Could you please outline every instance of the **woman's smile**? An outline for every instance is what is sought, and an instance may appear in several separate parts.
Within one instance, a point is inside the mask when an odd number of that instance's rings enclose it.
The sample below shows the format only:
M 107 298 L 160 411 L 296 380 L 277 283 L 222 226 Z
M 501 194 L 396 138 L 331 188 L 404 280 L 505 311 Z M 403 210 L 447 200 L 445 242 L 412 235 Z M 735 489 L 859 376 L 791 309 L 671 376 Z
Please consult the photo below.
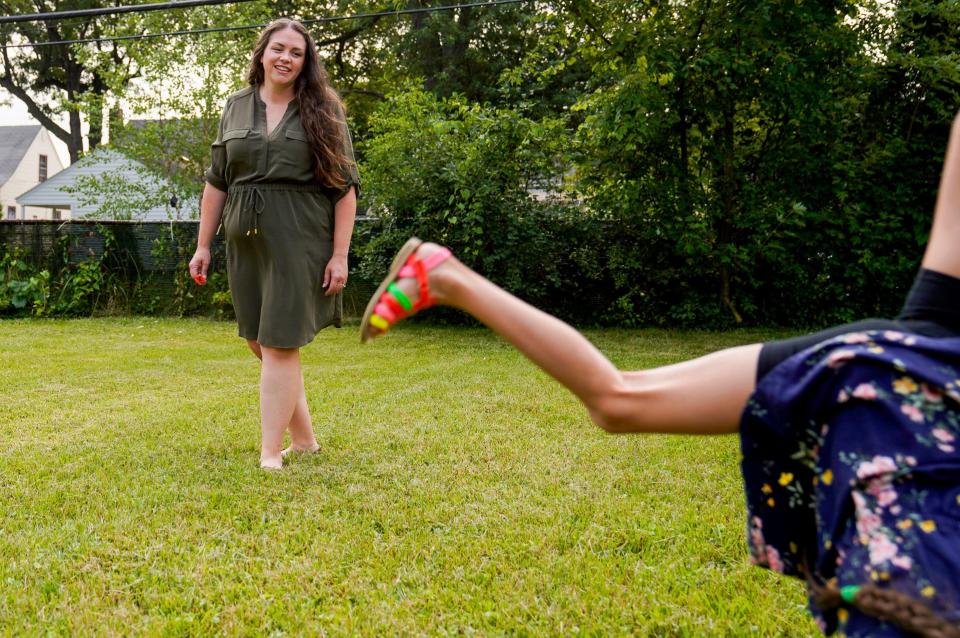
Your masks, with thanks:
M 306 42 L 302 35 L 292 29 L 283 29 L 272 34 L 268 45 L 263 54 L 262 63 L 266 77 L 271 81 L 280 84 L 288 84 L 296 80 L 299 75 L 303 65 Z

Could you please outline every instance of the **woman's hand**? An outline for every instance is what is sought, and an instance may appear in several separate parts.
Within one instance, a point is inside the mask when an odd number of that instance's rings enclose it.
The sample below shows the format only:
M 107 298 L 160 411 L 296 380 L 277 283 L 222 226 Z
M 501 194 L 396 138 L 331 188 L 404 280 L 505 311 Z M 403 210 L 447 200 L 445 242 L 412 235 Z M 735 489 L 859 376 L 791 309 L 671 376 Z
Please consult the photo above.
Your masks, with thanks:
M 207 272 L 210 264 L 211 257 L 209 248 L 198 247 L 194 255 L 189 264 L 190 277 L 199 283 L 206 281 Z
M 326 290 L 325 296 L 331 296 L 341 292 L 345 286 L 348 274 L 348 267 L 347 256 L 344 254 L 334 254 L 328 262 L 324 273 L 323 286 Z

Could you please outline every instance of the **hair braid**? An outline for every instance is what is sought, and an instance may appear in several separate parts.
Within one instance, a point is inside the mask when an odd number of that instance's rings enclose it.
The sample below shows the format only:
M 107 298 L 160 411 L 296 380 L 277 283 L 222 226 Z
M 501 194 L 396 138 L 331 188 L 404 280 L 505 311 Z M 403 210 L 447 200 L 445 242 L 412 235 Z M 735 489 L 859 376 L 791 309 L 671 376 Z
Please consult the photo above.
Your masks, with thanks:
M 921 601 L 900 592 L 871 585 L 865 585 L 858 588 L 852 599 L 852 605 L 861 612 L 884 621 L 892 622 L 902 629 L 926 638 L 960 638 L 960 625 L 949 621 Z M 827 585 L 820 585 L 808 576 L 808 590 L 815 604 L 821 608 L 828 609 L 839 607 L 844 601 L 840 589 Z

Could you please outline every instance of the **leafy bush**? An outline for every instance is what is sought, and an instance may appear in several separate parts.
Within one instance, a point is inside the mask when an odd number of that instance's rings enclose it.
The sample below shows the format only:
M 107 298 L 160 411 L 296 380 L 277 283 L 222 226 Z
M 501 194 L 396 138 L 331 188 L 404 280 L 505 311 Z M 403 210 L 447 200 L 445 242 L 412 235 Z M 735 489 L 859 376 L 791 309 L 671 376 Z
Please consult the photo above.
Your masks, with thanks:
M 205 315 L 232 319 L 232 309 L 220 246 L 215 246 L 213 269 L 209 272 L 206 286 L 198 287 L 189 276 L 187 264 L 193 252 L 196 224 L 172 224 L 159 233 L 144 231 L 143 227 L 133 224 L 114 225 L 78 223 L 65 230 L 51 226 L 40 245 L 50 243 L 53 249 L 37 255 L 16 247 L 0 254 L 0 315 L 78 316 L 132 314 L 169 315 Z M 8 243 L 16 246 L 24 240 L 17 232 L 7 238 Z
M 560 155 L 562 137 L 557 123 L 529 121 L 512 111 L 467 104 L 458 97 L 442 100 L 416 88 L 390 97 L 370 119 L 371 135 L 364 147 L 367 160 L 365 164 L 366 197 L 378 220 L 358 233 L 357 249 L 360 275 L 375 281 L 385 272 L 395 251 L 412 234 L 450 246 L 460 259 L 527 299 L 542 299 L 561 285 L 560 268 L 568 247 L 558 242 L 557 231 L 574 212 L 558 198 L 537 199 L 532 193 L 547 182 L 558 184 L 562 166 Z
M 916 266 L 908 257 L 881 264 L 861 258 L 858 270 L 846 258 L 865 221 L 863 214 L 835 215 L 832 205 L 809 209 L 792 193 L 770 187 L 764 191 L 746 180 L 738 187 L 742 198 L 729 215 L 698 188 L 686 194 L 682 179 L 648 156 L 645 164 L 623 149 L 649 147 L 652 128 L 624 127 L 624 120 L 641 119 L 651 105 L 642 99 L 648 90 L 628 83 L 609 95 L 597 95 L 580 132 L 580 148 L 600 163 L 580 158 L 578 175 L 588 206 L 575 205 L 560 179 L 553 182 L 563 197 L 542 201 L 530 195 L 534 186 L 566 164 L 560 149 L 568 148 L 570 135 L 553 122 L 533 122 L 511 111 L 465 104 L 456 98 L 443 101 L 415 88 L 393 96 L 371 117 L 371 137 L 366 144 L 366 195 L 376 215 L 375 222 L 359 225 L 354 245 L 362 278 L 376 282 L 385 272 L 396 249 L 412 234 L 446 244 L 466 263 L 528 301 L 574 323 L 631 326 L 729 326 L 735 313 L 748 324 L 769 323 L 801 325 L 846 321 L 867 314 L 891 314 L 890 301 Z M 883 284 L 877 292 L 855 295 L 865 270 Z M 903 221 L 892 226 L 900 237 L 906 229 Z M 638 71 L 633 82 L 645 82 Z
M 4 254 L 0 261 L 0 314 L 15 313 L 27 313 L 37 315 L 43 315 L 45 311 L 50 287 L 50 275 L 48 271 L 33 268 L 23 259 L 20 251 L 14 249 L 14 252 Z

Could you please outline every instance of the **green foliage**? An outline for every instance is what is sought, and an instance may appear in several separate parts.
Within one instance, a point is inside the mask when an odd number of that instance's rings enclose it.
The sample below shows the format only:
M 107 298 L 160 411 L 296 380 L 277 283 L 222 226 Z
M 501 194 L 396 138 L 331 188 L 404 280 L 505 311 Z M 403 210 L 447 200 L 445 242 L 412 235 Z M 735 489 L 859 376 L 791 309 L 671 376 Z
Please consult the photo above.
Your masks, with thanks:
M 170 120 L 143 121 L 123 127 L 112 140 L 112 144 L 126 155 L 142 164 L 143 181 L 133 192 L 143 194 L 131 203 L 121 202 L 119 208 L 123 210 L 149 209 L 155 206 L 168 206 L 173 219 L 196 219 L 199 214 L 197 203 L 204 185 L 203 173 L 209 163 L 210 143 L 216 136 L 217 118 L 219 114 L 202 114 L 195 117 Z M 164 189 L 148 188 L 160 176 L 165 182 Z M 173 195 L 177 201 L 176 207 L 168 205 Z
M 195 240 L 196 225 L 171 226 L 151 241 L 150 258 L 155 262 L 148 272 L 143 263 L 139 245 L 151 240 L 136 225 L 116 225 L 98 224 L 94 233 L 64 234 L 54 240 L 56 254 L 47 259 L 45 267 L 38 266 L 38 260 L 18 247 L 4 253 L 0 259 L 0 315 L 65 316 L 69 317 L 119 314 L 184 315 L 203 315 L 226 319 L 232 318 L 232 307 L 226 277 L 222 270 L 222 253 L 216 253 L 214 269 L 210 271 L 206 285 L 200 288 L 190 279 L 187 266 Z M 78 238 L 88 239 L 98 237 L 102 244 L 96 251 L 90 248 L 91 241 L 78 251 Z
M 218 319 L 225 319 L 229 320 L 234 318 L 234 312 L 231 293 L 227 286 L 226 277 L 220 273 L 213 273 L 208 281 L 208 284 L 213 292 L 211 296 L 211 302 L 215 310 L 215 317 Z
M 154 209 L 164 209 L 170 219 L 196 219 L 199 214 L 197 203 L 200 187 L 197 179 L 183 181 L 184 171 L 173 170 L 165 177 L 158 168 L 151 169 L 130 159 L 125 150 L 123 156 L 114 151 L 105 152 L 101 149 L 78 160 L 81 166 L 93 162 L 119 159 L 125 169 L 121 172 L 90 173 L 78 175 L 74 183 L 62 187 L 63 191 L 74 194 L 79 205 L 86 207 L 95 207 L 84 217 L 102 221 L 127 221 L 143 219 Z M 167 157 L 155 148 L 152 153 L 152 157 Z M 132 146 L 133 149 L 143 150 L 144 146 Z
M 513 111 L 476 106 L 456 97 L 441 100 L 420 89 L 413 88 L 390 97 L 370 119 L 371 138 L 366 145 L 366 197 L 380 222 L 366 231 L 369 242 L 362 240 L 360 272 L 374 281 L 382 273 L 397 247 L 412 233 L 449 245 L 465 262 L 485 272 L 505 286 L 533 297 L 540 297 L 547 286 L 558 282 L 551 231 L 552 218 L 566 215 L 561 201 L 540 202 L 531 193 L 536 189 L 561 189 L 561 133 L 555 122 L 527 120 Z
M 106 288 L 100 260 L 90 259 L 66 270 L 59 282 L 59 291 L 50 313 L 52 315 L 81 316 L 89 316 L 97 304 L 100 294 Z
M 0 261 L 0 315 L 19 313 L 41 316 L 45 313 L 50 286 L 50 276 L 48 271 L 34 269 L 22 258 L 22 254 L 18 249 L 4 254 Z
M 811 326 L 894 312 L 915 270 L 926 235 L 949 122 L 960 104 L 960 3 L 934 0 L 802 0 L 786 3 L 639 3 L 632 0 L 562 0 L 331 23 L 312 29 L 331 77 L 349 105 L 373 223 L 359 228 L 354 244 L 363 278 L 378 281 L 394 249 L 411 233 L 450 244 L 465 261 L 515 292 L 572 320 L 598 324 L 726 326 L 733 323 Z M 132 41 L 121 46 L 79 46 L 62 53 L 92 69 L 81 93 L 50 102 L 85 115 L 97 130 L 99 114 L 110 110 L 112 142 L 171 183 L 181 203 L 198 193 L 224 95 L 242 86 L 256 29 L 185 38 Z M 123 34 L 265 22 L 275 16 L 275 5 L 258 2 L 113 17 L 110 33 Z M 196 290 L 185 278 L 167 298 L 136 289 L 127 304 L 146 311 L 227 308 L 224 298 Z M 304 18 L 381 10 L 383 5 L 326 0 L 284 8 Z M 24 87 L 58 62 L 27 51 L 4 74 Z M 97 188 L 117 191 L 110 213 L 119 219 L 141 198 L 134 185 L 103 181 Z M 44 97 L 52 97 L 66 78 L 53 72 L 34 85 Z M 120 126 L 119 97 L 136 118 L 155 120 L 142 126 Z M 545 183 L 563 196 L 544 203 L 529 193 Z M 436 6 L 441 0 L 418 0 L 403 7 Z M 89 24 L 90 34 L 105 32 L 106 20 Z
M 40 46 L 9 50 L 4 46 L 0 86 L 30 105 L 32 114 L 49 130 L 66 143 L 72 162 L 83 154 L 83 124 L 89 129 L 89 148 L 94 148 L 100 143 L 105 127 L 104 115 L 105 107 L 110 107 L 110 95 L 122 95 L 131 79 L 139 74 L 136 62 L 129 57 L 126 48 L 105 43 L 85 45 Z M 43 22 L 27 21 L 0 25 L 0 37 L 5 45 L 81 39 L 94 39 L 110 35 L 127 35 L 137 32 L 124 29 L 136 18 L 117 19 L 106 16 L 94 16 L 80 19 Z M 10 15 L 98 8 L 106 5 L 101 0 L 54 0 L 41 5 L 25 0 L 4 0 L 4 13 Z M 69 114 L 67 127 L 62 126 L 64 114 Z
M 576 104 L 578 133 L 577 182 L 592 215 L 615 222 L 630 243 L 607 245 L 619 295 L 609 318 L 629 324 L 654 320 L 701 325 L 720 325 L 732 321 L 813 325 L 894 312 L 918 263 L 933 204 L 933 191 L 950 119 L 960 103 L 958 52 L 960 21 L 955 4 L 912 0 L 875 6 L 838 2 L 769 3 L 749 7 L 727 3 L 690 2 L 665 12 L 616 2 L 606 5 L 606 36 L 592 39 L 578 53 L 595 71 L 597 87 Z M 605 15 L 577 18 L 586 26 Z M 632 11 L 635 21 L 621 19 Z

